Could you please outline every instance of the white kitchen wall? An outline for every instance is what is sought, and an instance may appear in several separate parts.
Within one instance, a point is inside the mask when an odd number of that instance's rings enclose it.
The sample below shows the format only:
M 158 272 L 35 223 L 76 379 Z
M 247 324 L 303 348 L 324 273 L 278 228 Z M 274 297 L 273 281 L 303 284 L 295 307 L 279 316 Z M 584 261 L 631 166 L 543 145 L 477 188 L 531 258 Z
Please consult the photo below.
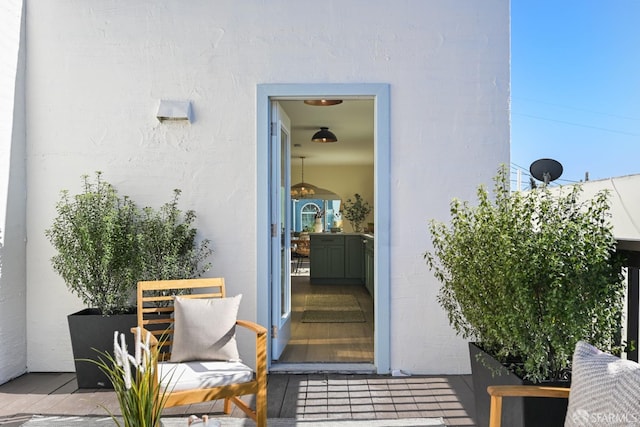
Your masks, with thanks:
M 27 120 L 27 363 L 29 371 L 73 371 L 66 316 L 82 306 L 51 268 L 49 259 L 54 253 L 43 232 L 52 222 L 60 189 L 80 191 L 80 176 L 98 170 L 122 192 L 144 205 L 158 206 L 169 199 L 173 188 L 183 189 L 181 207 L 197 211 L 200 235 L 212 239 L 214 250 L 212 275 L 225 277 L 231 294 L 244 293 L 240 316 L 255 320 L 258 303 L 256 296 L 256 221 L 267 212 L 256 212 L 256 87 L 264 83 L 388 83 L 391 91 L 391 302 L 391 367 L 418 373 L 458 373 L 469 371 L 465 341 L 455 336 L 436 300 L 438 285 L 421 257 L 430 244 L 426 226 L 429 218 L 447 219 L 451 197 L 473 198 L 477 184 L 490 181 L 500 163 L 509 162 L 509 0 L 466 1 L 434 0 L 372 1 L 368 0 L 330 1 L 195 0 L 187 2 L 163 0 L 58 0 L 54 2 L 27 0 L 26 116 Z M 192 100 L 194 117 L 193 123 L 158 123 L 155 114 L 160 99 Z
M 354 194 L 358 193 L 373 207 L 375 202 L 374 195 L 374 169 L 373 165 L 357 165 L 343 166 L 339 165 L 323 166 L 305 166 L 305 181 L 322 188 L 327 189 L 337 194 L 343 202 L 349 199 L 354 199 Z M 291 170 L 292 182 L 294 184 L 300 181 L 301 173 L 301 167 L 297 166 L 292 166 Z M 368 222 L 373 222 L 373 211 L 368 216 L 363 225 L 366 227 Z M 349 232 L 352 231 L 351 226 L 347 220 L 344 220 L 345 231 Z

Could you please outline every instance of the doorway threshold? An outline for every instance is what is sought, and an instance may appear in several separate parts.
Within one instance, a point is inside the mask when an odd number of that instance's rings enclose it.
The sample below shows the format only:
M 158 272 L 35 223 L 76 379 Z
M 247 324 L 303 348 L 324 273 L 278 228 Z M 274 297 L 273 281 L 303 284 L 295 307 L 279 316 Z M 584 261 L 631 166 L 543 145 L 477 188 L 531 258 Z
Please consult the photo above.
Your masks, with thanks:
M 377 370 L 374 364 L 368 363 L 335 363 L 318 362 L 314 363 L 273 363 L 268 371 L 271 373 L 294 374 L 329 373 L 350 374 L 375 374 Z

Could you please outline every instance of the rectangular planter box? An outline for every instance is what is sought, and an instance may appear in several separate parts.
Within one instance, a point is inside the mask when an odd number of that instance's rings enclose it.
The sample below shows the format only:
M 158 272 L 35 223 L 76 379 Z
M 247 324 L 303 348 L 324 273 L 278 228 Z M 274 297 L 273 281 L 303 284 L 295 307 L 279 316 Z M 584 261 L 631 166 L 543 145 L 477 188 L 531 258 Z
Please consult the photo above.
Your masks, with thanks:
M 523 380 L 507 369 L 495 359 L 473 343 L 469 343 L 469 347 L 476 411 L 476 422 L 479 427 L 487 427 L 489 423 L 490 403 L 490 397 L 486 390 L 489 385 L 522 385 L 531 383 Z M 503 397 L 502 425 L 510 427 L 562 427 L 566 416 L 568 399 L 546 398 Z M 569 387 L 567 383 L 561 384 L 546 384 L 552 386 Z
M 98 366 L 90 362 L 78 359 L 88 359 L 97 360 L 99 354 L 95 349 L 113 354 L 113 340 L 115 331 L 125 334 L 127 346 L 131 354 L 134 350 L 134 335 L 130 332 L 131 328 L 137 326 L 137 317 L 136 313 L 104 316 L 94 309 L 85 309 L 68 316 L 68 321 L 78 384 L 78 388 L 112 388 L 111 382 Z

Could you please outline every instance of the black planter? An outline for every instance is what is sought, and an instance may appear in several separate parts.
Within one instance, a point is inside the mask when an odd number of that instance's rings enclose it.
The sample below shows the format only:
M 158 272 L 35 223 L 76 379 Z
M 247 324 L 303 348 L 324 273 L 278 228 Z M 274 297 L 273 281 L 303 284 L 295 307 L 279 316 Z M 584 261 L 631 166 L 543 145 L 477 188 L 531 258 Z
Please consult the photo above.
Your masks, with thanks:
M 133 353 L 134 345 L 134 337 L 130 330 L 137 325 L 137 318 L 135 311 L 131 313 L 106 316 L 101 315 L 97 309 L 85 309 L 68 316 L 68 321 L 75 364 L 78 388 L 112 388 L 112 384 L 106 375 L 93 363 L 78 359 L 89 359 L 96 360 L 99 355 L 96 349 L 113 355 L 113 343 L 114 331 L 124 332 L 129 353 Z
M 490 403 L 490 397 L 486 390 L 489 385 L 515 385 L 532 384 L 525 381 L 506 368 L 490 355 L 473 343 L 469 343 L 469 350 L 471 362 L 476 414 L 476 422 L 479 427 L 487 427 L 489 423 Z M 503 401 L 502 416 L 502 425 L 512 427 L 563 427 L 567 410 L 568 400 L 556 398 L 504 397 Z M 554 386 L 569 387 L 568 383 L 550 383 L 545 385 Z

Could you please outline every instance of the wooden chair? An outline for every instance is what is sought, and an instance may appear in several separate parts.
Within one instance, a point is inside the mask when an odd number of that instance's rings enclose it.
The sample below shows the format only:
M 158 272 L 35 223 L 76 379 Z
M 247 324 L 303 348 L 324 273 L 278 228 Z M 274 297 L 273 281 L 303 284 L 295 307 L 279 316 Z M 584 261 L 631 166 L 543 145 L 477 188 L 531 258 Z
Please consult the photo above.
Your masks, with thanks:
M 570 388 L 537 386 L 533 385 L 497 385 L 488 387 L 487 391 L 491 397 L 489 427 L 500 427 L 502 414 L 502 397 L 539 397 L 562 398 L 569 398 Z
M 207 388 L 184 389 L 176 386 L 180 381 L 177 375 L 159 379 L 160 386 L 169 393 L 164 407 L 171 407 L 215 400 L 224 398 L 224 414 L 231 414 L 231 403 L 233 403 L 255 421 L 258 427 L 267 427 L 267 364 L 266 360 L 267 338 L 267 329 L 253 322 L 238 319 L 236 325 L 255 333 L 256 365 L 252 376 L 249 371 L 249 381 L 228 384 Z M 143 281 L 138 283 L 137 292 L 137 320 L 138 326 L 151 332 L 153 337 L 154 350 L 159 352 L 158 358 L 164 366 L 159 366 L 156 372 L 175 365 L 188 365 L 192 363 L 169 363 L 171 347 L 174 341 L 174 320 L 172 315 L 174 311 L 174 295 L 186 294 L 185 298 L 225 298 L 225 286 L 223 278 L 207 278 L 202 279 L 167 280 L 163 281 Z M 238 397 L 247 395 L 256 395 L 254 411 Z M 196 371 L 205 366 L 210 366 L 216 363 L 231 365 L 231 362 L 219 362 L 207 363 L 198 363 Z M 229 378 L 228 371 L 222 368 L 219 378 Z M 215 372 L 208 371 L 207 375 L 216 376 Z M 168 388 L 166 382 L 172 383 Z M 245 369 L 251 369 L 242 364 Z
M 295 240 L 295 246 L 293 252 L 294 258 L 296 258 L 296 264 L 294 269 L 294 273 L 297 273 L 302 266 L 304 259 L 308 259 L 310 255 L 310 240 L 308 239 Z

